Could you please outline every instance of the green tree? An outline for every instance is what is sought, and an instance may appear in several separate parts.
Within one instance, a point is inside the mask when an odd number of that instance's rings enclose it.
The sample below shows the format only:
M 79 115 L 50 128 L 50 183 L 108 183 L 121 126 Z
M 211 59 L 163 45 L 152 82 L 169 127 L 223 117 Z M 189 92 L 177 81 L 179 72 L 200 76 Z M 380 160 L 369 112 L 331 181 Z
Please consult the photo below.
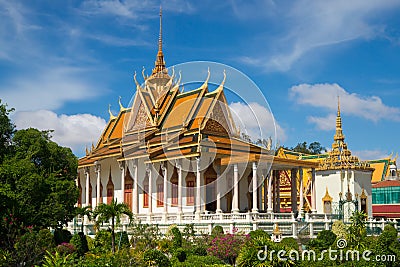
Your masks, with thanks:
M 85 231 L 84 230 L 84 226 L 83 219 L 84 221 L 84 216 L 87 216 L 90 221 L 92 217 L 92 207 L 90 206 L 86 206 L 84 207 L 75 207 L 75 216 L 80 216 L 82 220 L 81 227 L 81 232 Z
M 93 217 L 96 218 L 96 222 L 97 228 L 100 223 L 108 222 L 111 220 L 112 247 L 113 254 L 115 252 L 115 225 L 119 225 L 121 216 L 123 215 L 127 215 L 131 221 L 133 214 L 130 210 L 127 204 L 123 203 L 118 203 L 113 199 L 110 204 L 100 203 L 95 209 L 93 213 Z
M 55 228 L 63 226 L 74 217 L 74 206 L 78 197 L 78 190 L 75 183 L 75 179 L 77 174 L 77 158 L 74 156 L 69 148 L 61 147 L 51 140 L 50 132 L 30 128 L 25 130 L 20 130 L 15 133 L 12 140 L 12 153 L 6 155 L 0 167 L 0 190 L 1 194 L 8 190 L 5 197 L 6 201 L 5 208 L 6 213 L 11 213 L 18 218 L 20 227 L 29 225 L 39 228 L 53 227 Z
M 350 248 L 359 249 L 363 248 L 363 242 L 366 236 L 366 230 L 365 221 L 367 217 L 367 215 L 362 211 L 355 210 L 350 217 L 351 224 L 348 228 L 348 233 L 347 237 Z
M 15 131 L 15 126 L 11 121 L 9 117 L 10 112 L 14 111 L 14 109 L 8 109 L 6 104 L 2 104 L 1 98 L 0 101 L 0 161 L 1 163 L 5 155 L 9 154 L 10 147 L 12 142 L 12 137 Z

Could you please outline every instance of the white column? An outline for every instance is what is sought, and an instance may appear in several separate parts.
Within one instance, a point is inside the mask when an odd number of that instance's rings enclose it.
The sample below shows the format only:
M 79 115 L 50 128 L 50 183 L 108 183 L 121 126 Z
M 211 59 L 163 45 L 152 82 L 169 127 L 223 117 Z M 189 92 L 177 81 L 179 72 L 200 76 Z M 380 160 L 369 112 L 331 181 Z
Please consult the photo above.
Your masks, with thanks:
M 134 171 L 132 195 L 132 211 L 134 215 L 137 215 L 139 211 L 138 208 L 138 164 L 137 166 L 138 162 L 136 159 L 134 166 L 133 165 Z
M 312 185 L 311 190 L 311 207 L 312 205 L 311 209 L 312 213 L 316 213 L 316 200 L 315 183 L 315 168 L 312 168 L 312 182 L 311 187 Z
M 163 187 L 164 191 L 163 196 L 163 211 L 165 216 L 167 215 L 168 211 L 168 202 L 167 204 L 168 198 L 168 191 L 169 193 L 168 186 L 168 181 L 167 162 L 165 162 L 163 166 L 162 164 L 163 180 Z
M 178 213 L 179 215 L 182 214 L 182 200 L 183 196 L 182 187 L 183 182 L 182 175 L 182 166 L 180 161 L 176 164 L 178 175 L 178 205 L 177 210 L 178 208 Z
M 268 199 L 268 206 L 267 211 L 268 213 L 272 213 L 273 212 L 272 201 L 272 183 L 274 178 L 273 171 L 271 168 L 269 175 L 268 176 L 268 195 L 267 193 Z
M 122 199 L 118 202 L 120 202 L 124 203 L 125 201 L 125 162 L 119 162 L 119 167 L 121 171 L 121 185 L 122 197 L 121 195 Z
M 202 206 L 202 204 L 201 197 L 202 199 L 201 192 L 201 172 L 200 167 L 201 161 L 200 163 L 200 158 L 196 158 L 196 213 L 199 214 L 201 213 L 202 209 L 201 204 Z
M 89 206 L 90 201 L 89 199 L 89 195 L 90 179 L 90 169 L 89 167 L 85 167 L 86 184 L 85 185 L 85 198 L 86 206 Z
M 148 203 L 149 201 L 148 210 L 148 215 L 151 215 L 152 213 L 152 199 L 153 201 L 152 192 L 152 168 L 151 163 L 146 165 L 146 170 L 148 174 Z
M 100 186 L 101 172 L 101 166 L 100 164 L 96 164 L 95 169 L 97 177 L 96 186 L 96 206 L 98 206 L 100 202 L 100 188 L 101 190 Z
M 300 182 L 299 188 L 300 192 L 299 193 L 299 213 L 298 217 L 301 218 L 303 218 L 304 206 L 303 189 L 304 185 L 303 184 L 303 170 L 300 166 L 299 171 L 299 184 Z
M 258 191 L 257 174 L 257 166 L 256 162 L 253 162 L 252 167 L 252 181 L 253 199 L 253 203 L 252 212 L 258 212 Z
M 217 175 L 217 179 L 215 183 L 216 183 L 215 188 L 217 194 L 216 195 L 216 213 L 222 213 L 221 204 L 221 188 L 222 190 L 221 182 L 222 178 L 220 177 L 221 173 L 221 167 L 220 162 L 219 160 L 216 167 Z
M 234 164 L 234 186 L 233 199 L 232 212 L 234 213 L 238 213 L 239 211 L 239 179 L 238 168 L 238 164 Z
M 85 173 L 86 179 L 85 190 L 86 206 L 89 206 L 89 193 L 90 175 L 90 169 L 89 167 L 85 167 Z M 83 220 L 82 222 L 84 225 L 84 233 L 87 234 L 87 225 L 89 221 L 88 217 L 85 215 Z

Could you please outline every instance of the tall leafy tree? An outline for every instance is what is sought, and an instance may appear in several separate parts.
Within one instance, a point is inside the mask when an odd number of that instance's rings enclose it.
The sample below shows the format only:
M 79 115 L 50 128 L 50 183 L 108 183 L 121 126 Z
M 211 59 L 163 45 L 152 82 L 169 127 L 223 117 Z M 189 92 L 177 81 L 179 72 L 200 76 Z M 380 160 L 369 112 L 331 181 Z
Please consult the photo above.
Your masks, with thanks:
M 51 131 L 40 131 L 36 129 L 16 130 L 9 117 L 10 109 L 0 101 L 0 236 L 5 238 L 0 238 L 0 247 L 12 249 L 17 236 L 21 235 L 26 231 L 27 227 L 37 229 L 49 227 L 61 227 L 74 217 L 74 207 L 79 193 L 75 181 L 77 173 L 77 159 L 69 148 L 62 147 L 51 140 Z
M 77 216 L 81 216 L 81 217 L 83 220 L 85 215 L 86 216 L 90 219 L 92 218 L 92 213 L 93 213 L 91 209 L 92 209 L 91 206 L 86 206 L 84 207 L 76 207 L 75 210 L 75 215 Z M 81 227 L 81 232 L 85 231 L 84 230 L 84 224 L 82 220 Z
M 123 203 L 119 203 L 113 199 L 110 204 L 100 203 L 95 209 L 93 213 L 93 217 L 96 218 L 96 225 L 98 226 L 102 223 L 111 221 L 112 246 L 113 253 L 115 253 L 115 226 L 120 224 L 120 220 L 122 215 L 127 215 L 131 221 L 133 214 L 130 210 L 127 204 Z
M 11 121 L 9 117 L 10 112 L 14 111 L 14 109 L 8 109 L 6 104 L 2 104 L 1 98 L 0 100 L 0 161 L 1 163 L 3 159 L 10 151 L 12 137 L 15 131 L 15 126 Z

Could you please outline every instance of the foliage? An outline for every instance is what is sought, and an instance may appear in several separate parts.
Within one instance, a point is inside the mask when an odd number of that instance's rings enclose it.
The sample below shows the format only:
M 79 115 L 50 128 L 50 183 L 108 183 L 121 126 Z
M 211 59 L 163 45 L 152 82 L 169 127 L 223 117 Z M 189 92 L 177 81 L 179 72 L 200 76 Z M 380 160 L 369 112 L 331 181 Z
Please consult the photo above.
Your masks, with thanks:
M 171 229 L 172 235 L 172 246 L 174 249 L 182 247 L 182 236 L 180 230 L 176 227 L 175 227 Z
M 349 248 L 362 250 L 361 249 L 365 246 L 363 243 L 367 234 L 366 231 L 365 221 L 367 217 L 367 215 L 362 211 L 361 211 L 355 210 L 350 217 L 351 224 L 348 228 L 347 238 L 346 238 L 348 245 Z
M 97 252 L 103 251 L 101 252 L 110 251 L 111 251 L 112 247 L 111 240 L 111 232 L 106 230 L 101 230 L 97 232 L 93 241 L 94 250 Z
M 263 237 L 270 238 L 270 235 L 265 231 L 261 229 L 257 229 L 257 230 L 250 231 L 249 234 L 250 238 L 253 239 L 260 237 Z
M 285 247 L 290 249 L 297 250 L 299 249 L 299 244 L 298 246 L 297 240 L 291 237 L 286 237 L 281 240 L 280 245 L 281 245 Z
M 187 244 L 187 246 L 188 252 L 194 255 L 202 256 L 206 256 L 207 254 L 207 249 L 209 248 L 209 244 L 210 244 L 213 238 L 209 235 L 199 235 L 201 236 L 196 236 L 190 244 L 191 245 Z
M 1 163 L 4 157 L 10 153 L 10 149 L 12 141 L 12 137 L 15 131 L 15 125 L 12 123 L 10 117 L 9 119 L 9 114 L 15 110 L 13 109 L 9 109 L 7 108 L 7 104 L 2 104 L 1 98 L 0 100 L 0 163 Z
M 297 152 L 307 154 L 321 154 L 323 151 L 326 152 L 326 148 L 322 146 L 319 142 L 314 142 L 310 143 L 307 147 L 307 142 L 301 142 L 303 143 L 299 143 L 294 147 L 290 148 L 286 148 L 286 149 Z
M 62 255 L 67 254 L 71 254 L 75 252 L 75 246 L 73 244 L 69 243 L 60 243 L 56 248 L 56 252 L 57 252 Z
M 121 249 L 115 253 L 112 253 L 110 250 L 99 253 L 93 254 L 88 252 L 85 256 L 78 259 L 73 266 L 86 267 L 95 267 L 114 266 L 118 267 L 123 266 L 145 266 L 144 261 L 143 263 L 142 255 L 137 255 L 133 253 L 131 249 Z
M 345 224 L 340 220 L 336 220 L 338 221 L 334 221 L 332 225 L 332 232 L 336 235 L 338 239 L 342 239 L 346 238 L 347 234 L 347 228 Z
M 130 241 L 132 246 L 133 247 L 138 250 L 142 250 L 143 251 L 150 248 L 156 248 L 158 244 L 158 240 L 160 236 L 160 231 L 159 233 L 158 225 L 154 225 L 144 224 L 138 223 L 133 226 L 132 235 L 132 236 Z
M 127 232 L 125 231 L 121 232 L 117 232 L 116 235 L 116 243 L 118 244 L 117 247 L 120 248 L 129 248 L 130 246 L 129 238 Z
M 180 248 L 177 248 L 174 253 L 174 255 L 179 261 L 180 262 L 184 262 L 186 260 L 187 256 L 187 255 L 184 249 Z
M 311 239 L 307 245 L 309 248 L 315 249 L 321 251 L 327 249 L 332 245 L 333 245 L 337 237 L 331 230 L 324 230 L 320 232 L 319 232 L 316 239 Z
M 185 261 L 184 262 L 180 262 L 178 261 L 173 263 L 173 267 L 188 267 L 186 266 L 195 267 L 203 267 L 212 266 L 214 267 L 225 266 L 222 261 L 218 258 L 214 256 L 206 256 L 192 255 L 188 255 Z
M 211 236 L 215 238 L 216 236 L 224 234 L 224 231 L 222 226 L 218 225 L 214 226 L 211 232 Z
M 154 266 L 167 267 L 171 265 L 169 260 L 168 257 L 158 250 L 154 249 L 150 249 L 144 252 L 143 259 L 144 263 L 149 266 Z
M 93 213 L 93 217 L 96 218 L 96 225 L 98 228 L 100 223 L 109 222 L 111 219 L 111 232 L 112 250 L 115 254 L 115 226 L 120 224 L 120 219 L 122 215 L 127 215 L 131 221 L 133 214 L 130 209 L 126 203 L 119 203 L 113 199 L 110 204 L 100 203 L 95 209 Z
M 72 266 L 74 262 L 74 260 L 72 256 L 72 254 L 64 254 L 60 253 L 57 251 L 53 254 L 48 251 L 46 251 L 47 256 L 46 254 L 43 261 L 43 262 L 41 266 L 46 267 L 63 267 Z M 36 267 L 39 267 L 37 264 Z
M 61 147 L 51 140 L 50 131 L 41 131 L 34 129 L 27 129 L 13 132 L 11 142 L 7 141 L 7 149 L 1 152 L 0 169 L 0 211 L 0 217 L 2 221 L 0 225 L 0 235 L 8 237 L 5 239 L 1 238 L 0 246 L 13 250 L 15 240 L 27 231 L 27 226 L 32 227 L 36 230 L 49 227 L 60 228 L 73 218 L 74 205 L 78 198 L 78 190 L 75 183 L 77 171 L 77 159 L 68 148 Z M 0 124 L 0 129 L 8 126 Z M 0 143 L 0 147 L 4 147 L 4 143 Z M 5 114 L 0 111 L 0 117 Z M 9 140 L 9 134 L 5 139 Z M 7 219 L 7 225 L 3 222 Z M 0 123 L 4 120 L 0 118 Z
M 75 207 L 74 214 L 74 216 L 78 216 L 82 219 L 81 228 L 81 232 L 84 232 L 84 225 L 83 221 L 85 216 L 87 216 L 90 221 L 92 218 L 92 208 L 89 204 L 88 206 L 80 207 Z
M 236 260 L 236 266 L 244 267 L 263 266 L 293 266 L 298 263 L 290 259 L 286 259 L 285 261 L 282 261 L 277 258 L 277 253 L 273 254 L 271 259 L 269 252 L 274 250 L 276 252 L 280 250 L 284 250 L 288 252 L 295 249 L 293 247 L 288 247 L 281 243 L 276 243 L 272 242 L 268 236 L 264 235 L 259 235 L 259 236 L 249 239 L 243 246 Z M 289 240 L 285 242 L 289 244 L 294 242 Z M 295 244 L 291 244 L 292 246 Z
M 191 224 L 186 224 L 184 228 L 182 233 L 182 237 L 183 237 L 185 241 L 192 241 L 194 239 L 196 232 L 195 234 L 194 225 L 193 223 Z
M 29 231 L 20 237 L 18 241 L 15 244 L 15 257 L 14 255 L 15 264 L 18 265 L 24 264 L 28 266 L 39 264 L 42 260 L 46 250 L 51 251 L 55 248 L 55 244 L 53 236 L 48 229 L 43 229 L 37 232 L 35 231 Z
M 242 246 L 249 238 L 245 236 L 237 234 L 226 234 L 224 235 L 219 235 L 214 238 L 211 242 L 210 246 L 207 250 L 208 254 L 215 256 L 219 258 L 224 261 L 228 262 L 230 264 L 234 264 L 235 260 L 239 253 Z
M 62 229 L 56 228 L 54 232 L 54 238 L 56 245 L 58 245 L 64 243 L 69 243 L 72 237 L 72 236 L 71 232 L 65 229 Z
M 72 244 L 73 244 L 76 249 L 78 256 L 82 256 L 87 252 L 89 251 L 88 245 L 86 237 L 83 233 L 84 232 L 80 232 L 74 235 L 73 236 L 70 242 Z

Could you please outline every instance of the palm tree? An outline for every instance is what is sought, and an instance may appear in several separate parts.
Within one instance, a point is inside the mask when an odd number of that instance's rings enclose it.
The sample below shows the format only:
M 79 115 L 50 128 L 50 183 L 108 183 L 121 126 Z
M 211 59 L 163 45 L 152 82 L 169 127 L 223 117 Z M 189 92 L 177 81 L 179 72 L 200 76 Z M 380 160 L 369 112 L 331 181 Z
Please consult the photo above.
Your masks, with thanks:
M 131 221 L 133 214 L 126 203 L 118 203 L 113 199 L 110 204 L 100 203 L 95 209 L 93 213 L 93 217 L 96 218 L 96 226 L 98 227 L 100 223 L 107 222 L 111 221 L 112 246 L 113 253 L 115 253 L 115 225 L 118 225 L 120 222 L 120 217 L 124 214 L 128 216 Z
M 75 216 L 81 216 L 82 219 L 85 217 L 83 216 L 87 216 L 89 220 L 91 220 L 92 214 L 92 210 L 91 206 L 87 206 L 83 207 L 76 207 L 75 210 Z M 82 221 L 81 226 L 81 232 L 83 232 L 84 224 L 83 219 Z

